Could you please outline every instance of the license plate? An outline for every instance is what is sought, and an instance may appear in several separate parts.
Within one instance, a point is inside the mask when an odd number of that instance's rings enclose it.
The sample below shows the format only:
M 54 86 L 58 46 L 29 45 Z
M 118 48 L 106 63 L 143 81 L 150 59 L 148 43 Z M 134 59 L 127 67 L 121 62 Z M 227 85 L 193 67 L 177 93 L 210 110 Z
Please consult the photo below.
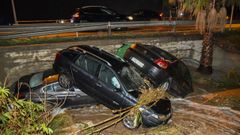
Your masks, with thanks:
M 134 57 L 132 57 L 131 60 L 133 62 L 138 65 L 138 66 L 142 68 L 144 65 L 143 63 Z

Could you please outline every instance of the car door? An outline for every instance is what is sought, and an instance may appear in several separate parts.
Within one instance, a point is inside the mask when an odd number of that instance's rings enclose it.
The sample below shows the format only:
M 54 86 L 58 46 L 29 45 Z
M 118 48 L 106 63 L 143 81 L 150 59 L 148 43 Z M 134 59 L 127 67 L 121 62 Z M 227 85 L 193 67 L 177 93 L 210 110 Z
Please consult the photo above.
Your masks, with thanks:
M 101 63 L 97 60 L 91 56 L 86 54 L 87 55 L 82 55 L 77 58 L 75 62 L 76 63 L 71 66 L 72 74 L 73 76 L 77 87 L 87 94 L 93 97 L 99 98 L 98 95 L 95 94 L 96 92 L 94 85 L 97 81 L 97 74 L 101 66 Z
M 104 101 L 107 106 L 113 109 L 121 108 L 122 107 L 123 99 L 122 87 L 117 76 L 113 70 L 104 64 L 103 64 L 99 72 L 98 79 L 97 83 L 95 84 L 95 88 L 99 94 L 100 96 L 100 93 L 103 99 L 104 97 Z
M 68 97 L 72 97 L 75 96 L 74 92 L 67 89 L 62 88 L 59 84 L 58 82 L 54 82 L 56 83 L 52 83 L 52 84 L 54 91 L 54 96 L 58 98 L 59 99 L 64 99 Z
M 51 100 L 56 100 L 55 93 L 55 92 L 52 85 L 51 84 L 47 84 L 49 85 L 44 86 L 41 91 L 41 100 L 46 100 L 44 99 Z

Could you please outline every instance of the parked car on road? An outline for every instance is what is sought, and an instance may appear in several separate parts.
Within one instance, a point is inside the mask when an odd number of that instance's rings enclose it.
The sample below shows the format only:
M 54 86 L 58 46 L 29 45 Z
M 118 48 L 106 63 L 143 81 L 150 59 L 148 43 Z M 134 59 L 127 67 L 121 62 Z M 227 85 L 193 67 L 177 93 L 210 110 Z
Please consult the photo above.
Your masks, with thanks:
M 57 74 L 51 69 L 49 69 L 44 71 L 30 74 L 22 77 L 19 80 L 12 84 L 10 88 L 12 92 L 16 97 L 20 99 L 24 99 L 28 100 L 31 99 L 31 101 L 36 102 L 43 102 L 44 100 L 58 102 L 65 100 L 68 103 L 76 105 L 78 104 L 82 104 L 84 103 L 80 101 L 84 101 L 85 104 L 89 104 L 94 102 L 95 101 L 79 89 L 74 87 L 70 88 L 71 89 L 66 89 L 60 86 L 58 82 L 58 74 Z
M 167 92 L 174 96 L 179 97 L 185 97 L 185 96 L 193 91 L 192 81 L 190 72 L 188 68 L 182 61 L 166 51 L 163 50 L 155 46 L 150 45 L 146 45 L 135 43 L 125 44 L 120 48 L 118 49 L 117 54 L 118 55 L 123 58 L 134 66 L 137 70 L 141 72 L 142 75 L 147 77 L 150 82 L 156 87 L 163 85 L 168 88 Z
M 114 10 L 104 6 L 83 6 L 85 7 L 77 8 L 76 8 L 72 15 L 71 19 L 70 20 L 71 23 L 90 22 L 100 22 L 117 21 L 127 21 L 127 17 L 118 13 Z
M 111 109 L 120 109 L 125 108 L 136 105 L 138 101 L 139 96 L 141 93 L 140 87 L 144 85 L 143 79 L 134 68 L 122 59 L 101 49 L 92 46 L 84 45 L 79 46 L 73 46 L 66 49 L 62 50 L 56 54 L 56 56 L 53 67 L 59 74 L 59 82 L 61 86 L 67 88 L 76 87 L 80 89 L 87 94 L 106 106 Z M 172 113 L 171 108 L 171 104 L 170 100 L 166 99 L 161 99 L 156 104 L 151 107 L 141 107 L 141 113 L 142 117 L 143 125 L 148 126 L 155 126 L 166 123 L 171 117 Z M 124 125 L 129 128 L 137 128 L 133 120 L 126 116 L 123 121 Z

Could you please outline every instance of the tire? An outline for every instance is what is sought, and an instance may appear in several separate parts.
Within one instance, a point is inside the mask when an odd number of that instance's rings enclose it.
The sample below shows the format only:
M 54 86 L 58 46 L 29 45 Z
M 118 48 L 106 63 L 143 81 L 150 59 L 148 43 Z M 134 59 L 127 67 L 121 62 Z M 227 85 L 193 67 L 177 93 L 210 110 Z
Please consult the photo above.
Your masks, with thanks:
M 136 118 L 134 114 L 130 115 L 132 114 L 128 115 L 122 120 L 124 126 L 129 129 L 133 130 L 138 128 L 140 126 L 140 122 L 135 122 Z
M 58 80 L 60 86 L 66 89 L 68 89 L 72 87 L 72 81 L 69 76 L 63 73 L 59 75 Z

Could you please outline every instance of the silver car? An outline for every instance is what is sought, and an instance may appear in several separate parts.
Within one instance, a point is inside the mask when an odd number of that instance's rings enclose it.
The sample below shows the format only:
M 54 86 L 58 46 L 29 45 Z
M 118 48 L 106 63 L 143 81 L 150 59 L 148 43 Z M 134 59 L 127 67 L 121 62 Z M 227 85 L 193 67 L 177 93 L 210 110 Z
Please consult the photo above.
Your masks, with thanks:
M 48 84 L 41 87 L 33 91 L 29 92 L 25 95 L 25 99 L 30 99 L 35 102 L 41 102 L 45 100 L 50 101 L 68 100 L 76 100 L 81 98 L 82 97 L 88 97 L 85 93 L 80 90 L 80 89 L 72 87 L 73 88 L 68 89 L 62 88 L 57 81 L 52 83 Z
M 47 101 L 60 103 L 63 101 L 68 105 L 70 106 L 75 105 L 73 106 L 78 105 L 91 104 L 96 102 L 95 100 L 87 95 L 79 89 L 74 87 L 67 89 L 61 87 L 58 82 L 58 74 L 57 74 L 51 69 L 49 69 L 44 71 L 30 74 L 28 75 L 23 76 L 10 87 L 11 91 L 17 98 L 22 99 L 30 100 L 34 102 L 40 102 Z

